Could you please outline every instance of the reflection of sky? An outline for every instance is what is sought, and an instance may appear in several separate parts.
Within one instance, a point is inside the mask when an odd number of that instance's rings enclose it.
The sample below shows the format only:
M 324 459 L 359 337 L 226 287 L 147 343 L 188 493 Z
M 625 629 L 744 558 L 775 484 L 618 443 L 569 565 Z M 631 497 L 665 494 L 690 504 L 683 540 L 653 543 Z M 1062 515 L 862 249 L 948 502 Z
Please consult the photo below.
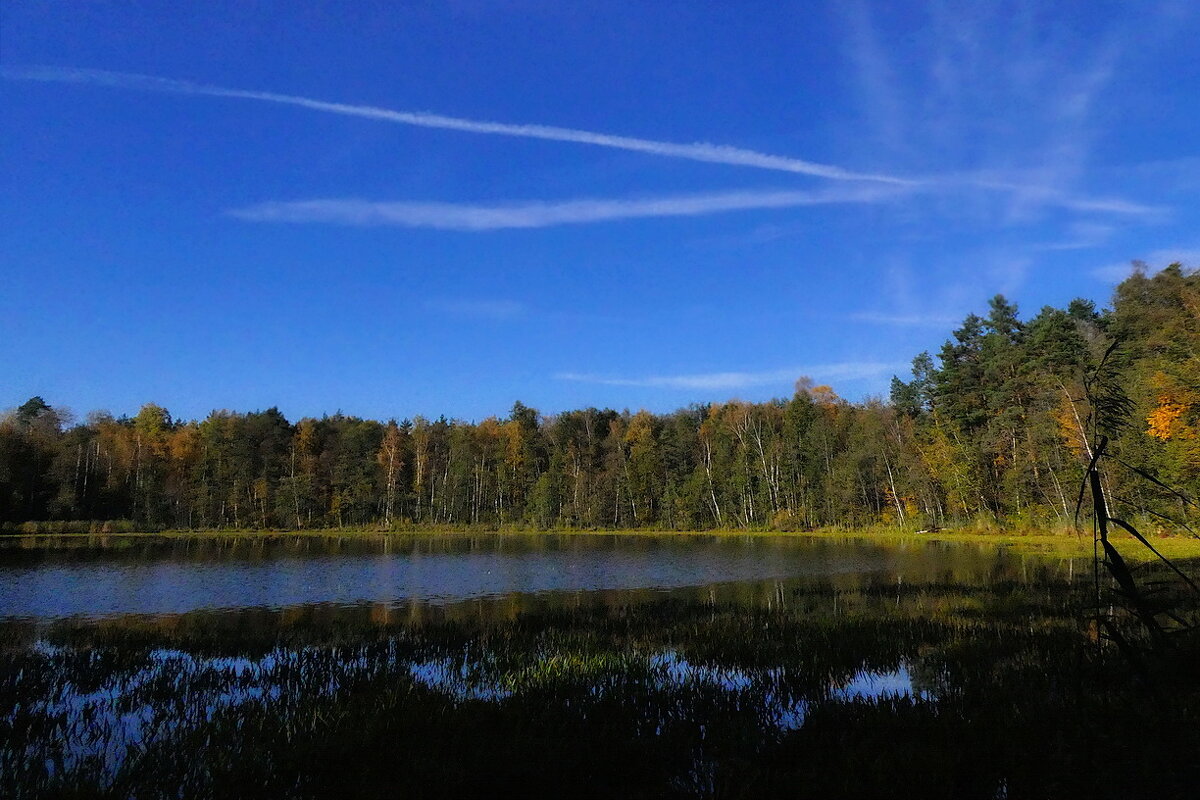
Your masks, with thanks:
M 63 766 L 70 770 L 87 758 L 97 759 L 110 777 L 134 744 L 143 742 L 146 731 L 211 720 L 217 713 L 250 702 L 279 700 L 282 693 L 280 666 L 287 666 L 292 679 L 307 690 L 330 696 L 338 689 L 339 679 L 312 681 L 311 669 L 328 670 L 328 662 L 304 658 L 294 650 L 276 649 L 258 658 L 201 656 L 175 649 L 150 650 L 143 665 L 130 672 L 112 676 L 99 685 L 85 689 L 69 681 L 57 683 L 50 693 L 33 701 L 36 709 L 48 716 L 64 713 L 72 723 L 63 744 Z M 692 662 L 671 648 L 651 655 L 645 663 L 660 689 L 676 690 L 699 684 L 722 690 L 738 703 L 757 708 L 764 723 L 782 731 L 800 729 L 814 703 L 881 699 L 886 697 L 933 699 L 928 693 L 914 690 L 906 663 L 892 670 L 873 670 L 865 666 L 826 695 L 806 696 L 787 690 L 783 668 L 750 669 L 727 665 Z M 515 695 L 504 669 L 461 653 L 409 660 L 397 649 L 366 658 L 345 653 L 338 657 L 339 667 L 332 672 L 352 683 L 349 676 L 377 670 L 405 670 L 416 683 L 459 700 L 499 702 Z M 194 716 L 184 719 L 173 717 L 171 705 L 157 703 L 144 689 L 169 674 L 173 683 L 197 701 L 189 704 Z M 40 640 L 32 646 L 51 661 L 70 652 L 64 648 Z M 592 688 L 596 696 L 611 690 L 622 697 L 628 689 L 620 684 L 607 688 L 601 681 Z M 539 658 L 534 654 L 524 666 L 537 667 Z
M 491 701 L 500 700 L 512 696 L 512 691 L 503 687 L 498 680 L 477 675 L 468 663 L 447 658 L 416 662 L 410 666 L 410 673 L 414 680 L 424 686 L 445 692 L 460 700 L 484 700 Z
M 674 651 L 668 650 L 654 656 L 649 663 L 659 671 L 664 686 L 682 686 L 692 682 L 718 686 L 729 692 L 739 692 L 759 684 L 766 687 L 763 696 L 768 716 L 776 727 L 783 729 L 797 729 L 803 725 L 812 701 L 821 699 L 794 696 L 787 692 L 778 691 L 778 685 L 783 675 L 781 670 L 776 668 L 754 671 L 720 665 L 694 664 Z M 843 683 L 831 688 L 829 699 L 835 701 L 877 700 L 887 698 L 906 698 L 933 699 L 929 692 L 915 690 L 907 665 L 902 663 L 896 669 L 878 670 L 865 667 L 852 675 Z
M 803 725 L 813 702 L 818 702 L 825 698 L 797 696 L 778 688 L 782 675 L 780 669 L 749 670 L 731 666 L 692 663 L 674 650 L 666 650 L 649 657 L 648 666 L 658 677 L 659 689 L 681 688 L 693 683 L 717 687 L 731 693 L 745 692 L 757 686 L 765 689 L 761 694 L 752 694 L 764 705 L 761 710 L 772 725 L 783 730 L 795 730 Z M 446 693 L 460 700 L 496 701 L 512 696 L 513 692 L 503 686 L 499 678 L 461 659 L 445 658 L 413 663 L 410 669 L 412 677 L 423 685 Z M 831 701 L 869 701 L 893 698 L 933 699 L 931 694 L 914 688 L 907 664 L 902 664 L 892 670 L 876 670 L 865 667 L 852 675 L 842 684 L 832 687 L 827 698 Z
M 165 558 L 85 558 L 0 566 L 0 617 L 49 619 L 78 616 L 99 617 L 127 614 L 171 614 L 207 609 L 278 608 L 314 604 L 349 605 L 369 603 L 392 604 L 413 601 L 440 603 L 518 593 L 681 588 L 792 579 L 815 580 L 857 574 L 895 574 L 907 581 L 937 578 L 952 567 L 959 572 L 965 558 L 980 577 L 1008 558 L 943 548 L 926 548 L 910 551 L 826 542 L 780 546 L 769 539 L 746 539 L 738 542 L 698 539 L 648 541 L 634 537 L 611 537 L 611 546 L 575 546 L 562 537 L 547 537 L 547 541 L 525 547 L 498 538 L 492 549 L 473 548 L 468 552 L 421 552 L 421 541 L 397 552 L 312 553 L 306 556 L 213 559 Z
M 929 693 L 922 691 L 914 691 L 913 682 L 907 666 L 903 664 L 893 671 L 878 671 L 864 670 L 857 673 L 844 685 L 838 688 L 832 693 L 833 697 L 843 700 L 876 699 L 887 697 L 907 697 L 918 696 L 926 699 Z
M 211 719 L 219 710 L 250 701 L 279 699 L 281 688 L 268 683 L 267 676 L 276 667 L 277 653 L 272 653 L 255 660 L 242 657 L 200 657 L 175 649 L 156 649 L 148 653 L 145 666 L 135 671 L 106 681 L 97 687 L 85 691 L 71 682 L 58 682 L 50 693 L 34 701 L 34 707 L 48 716 L 64 713 L 71 724 L 62 742 L 62 763 L 55 768 L 67 771 L 77 768 L 86 759 L 98 759 L 108 777 L 124 760 L 131 745 L 142 742 L 144 732 L 165 717 L 164 705 L 149 701 L 150 695 L 141 694 L 150 683 L 161 680 L 164 673 L 192 676 L 203 673 L 218 673 L 225 687 L 206 694 L 203 705 L 205 719 Z M 49 658 L 70 652 L 65 648 L 38 640 L 34 648 Z

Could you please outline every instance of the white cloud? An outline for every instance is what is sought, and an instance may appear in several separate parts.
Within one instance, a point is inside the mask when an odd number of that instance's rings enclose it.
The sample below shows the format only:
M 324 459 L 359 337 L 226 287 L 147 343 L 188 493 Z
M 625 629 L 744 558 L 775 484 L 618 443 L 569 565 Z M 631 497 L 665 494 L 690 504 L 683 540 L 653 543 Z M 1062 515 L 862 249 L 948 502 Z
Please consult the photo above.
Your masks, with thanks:
M 904 165 L 905 173 L 920 177 L 931 163 L 954 169 L 956 174 L 926 177 L 922 182 L 951 195 L 958 189 L 988 192 L 1006 204 L 951 210 L 979 214 L 992 221 L 1027 222 L 1040 219 L 1045 208 L 1062 209 L 1079 216 L 1162 217 L 1163 209 L 1115 197 L 1089 196 L 1080 186 L 1105 184 L 1089 178 L 1095 142 L 1116 119 L 1109 101 L 1114 77 L 1123 74 L 1122 59 L 1130 49 L 1142 47 L 1141 30 L 1135 41 L 1122 28 L 1108 27 L 1085 39 L 1048 23 L 1052 8 L 1032 5 L 1015 9 L 1007 2 L 928 3 L 909 13 L 895 14 L 888 4 L 846 0 L 835 5 L 843 21 L 843 47 L 850 74 L 857 77 L 861 125 L 856 140 L 878 152 L 881 147 Z
M 926 314 L 895 314 L 876 312 L 863 311 L 853 313 L 849 316 L 853 320 L 870 323 L 895 326 L 945 328 L 958 322 L 955 318 L 946 315 Z
M 1151 273 L 1177 262 L 1190 266 L 1200 265 L 1200 249 L 1194 248 L 1169 248 L 1154 251 L 1138 260 L 1146 264 Z M 1090 274 L 1094 278 L 1102 282 L 1115 284 L 1119 283 L 1132 274 L 1134 270 L 1133 261 L 1120 263 L 1113 263 L 1093 269 Z
M 818 383 L 836 380 L 852 380 L 874 378 L 904 369 L 908 365 L 885 362 L 842 362 L 832 364 L 794 367 L 758 372 L 724 372 L 689 374 L 661 375 L 632 378 L 569 372 L 560 373 L 553 376 L 558 380 L 616 386 L 696 390 L 734 390 L 766 385 L 789 385 L 802 376 L 812 376 Z
M 847 26 L 849 56 L 856 69 L 858 81 L 863 96 L 866 121 L 876 130 L 877 137 L 892 150 L 902 150 L 908 141 L 904 103 L 895 71 L 888 59 L 889 50 L 882 47 L 868 7 L 859 0 L 847 0 L 832 7 L 844 15 Z
M 260 222 L 323 223 L 363 226 L 385 225 L 467 231 L 546 227 L 558 225 L 654 217 L 693 216 L 743 210 L 785 208 L 827 204 L 880 202 L 906 191 L 898 188 L 859 187 L 824 191 L 749 191 L 633 199 L 586 198 L 553 202 L 533 202 L 480 205 L 431 202 L 380 202 L 357 199 L 333 199 L 263 203 L 229 211 L 230 215 L 244 220 Z
M 929 181 L 921 187 L 932 190 L 939 188 L 949 191 L 957 189 L 982 189 L 1007 195 L 1013 206 L 1030 207 L 1053 207 L 1081 213 L 1093 213 L 1129 217 L 1138 217 L 1150 220 L 1163 219 L 1169 214 L 1169 209 L 1130 201 L 1115 197 L 1097 197 L 1081 196 L 1054 187 L 1050 181 L 1028 180 L 1027 170 L 1015 170 L 1007 171 L 988 170 L 943 176 Z
M 1131 263 L 1115 263 L 1093 269 L 1090 274 L 1094 278 L 1102 282 L 1116 284 L 1121 282 L 1133 273 L 1133 267 Z
M 1110 225 L 1088 222 L 1076 222 L 1067 227 L 1065 238 L 1055 241 L 1034 245 L 1032 249 L 1044 251 L 1069 251 L 1094 248 L 1100 246 L 1110 239 L 1116 228 Z

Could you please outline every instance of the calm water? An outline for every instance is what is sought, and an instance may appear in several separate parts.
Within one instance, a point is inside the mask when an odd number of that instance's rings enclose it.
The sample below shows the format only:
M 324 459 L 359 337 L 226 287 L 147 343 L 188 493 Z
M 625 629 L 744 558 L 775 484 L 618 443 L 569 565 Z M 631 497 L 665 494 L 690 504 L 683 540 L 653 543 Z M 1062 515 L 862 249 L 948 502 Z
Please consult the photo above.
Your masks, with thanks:
M 445 534 L 403 536 L 184 538 L 109 537 L 72 541 L 48 550 L 45 539 L 26 537 L 0 542 L 0 619 L 30 621 L 113 618 L 125 615 L 157 615 L 320 606 L 335 609 L 455 605 L 469 600 L 491 605 L 524 601 L 541 605 L 616 598 L 626 600 L 669 592 L 727 602 L 785 602 L 791 588 L 818 583 L 854 589 L 866 582 L 987 584 L 1000 580 L 1027 580 L 1072 569 L 1072 565 L 1012 553 L 992 546 L 921 542 L 881 545 L 858 539 L 839 540 L 780 537 L 581 535 L 483 535 Z

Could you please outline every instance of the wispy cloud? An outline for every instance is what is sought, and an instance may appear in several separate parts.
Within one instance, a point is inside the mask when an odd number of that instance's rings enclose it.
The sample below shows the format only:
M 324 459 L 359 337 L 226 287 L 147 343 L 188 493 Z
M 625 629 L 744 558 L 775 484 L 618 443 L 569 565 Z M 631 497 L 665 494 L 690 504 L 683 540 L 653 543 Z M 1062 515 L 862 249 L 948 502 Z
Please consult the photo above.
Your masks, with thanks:
M 1155 271 L 1177 262 L 1190 266 L 1200 265 L 1200 248 L 1169 248 L 1154 251 L 1138 260 L 1146 265 L 1150 271 Z M 1116 284 L 1128 277 L 1134 272 L 1135 266 L 1133 261 L 1110 264 L 1093 269 L 1090 274 L 1094 278 L 1102 282 Z
M 1040 218 L 1046 208 L 1062 209 L 1082 216 L 1163 217 L 1165 210 L 1118 197 L 1090 196 L 1082 187 L 1091 166 L 1093 144 L 1114 120 L 1105 99 L 1115 76 L 1122 74 L 1121 57 L 1136 44 L 1119 28 L 1085 39 L 1067 31 L 1051 32 L 1038 5 L 1015 9 L 1007 2 L 930 3 L 911 13 L 895 13 L 889 5 L 846 0 L 836 6 L 843 21 L 845 57 L 857 79 L 862 122 L 859 142 L 878 151 L 881 147 L 903 163 L 906 174 L 921 175 L 932 156 L 943 169 L 957 162 L 956 174 L 925 177 L 957 199 L 956 189 L 967 189 L 1003 200 L 1004 206 L 972 204 L 952 211 L 981 214 L 990 221 L 1026 222 Z
M 1102 282 L 1107 283 L 1116 284 L 1121 282 L 1132 274 L 1133 268 L 1132 263 L 1115 263 L 1093 269 L 1090 274 L 1094 278 Z
M 865 117 L 868 124 L 874 128 L 878 139 L 892 150 L 904 150 L 909 141 L 905 128 L 906 111 L 895 72 L 889 62 L 886 49 L 882 48 L 868 7 L 860 0 L 846 0 L 833 7 L 844 15 L 847 26 L 849 55 L 855 66 L 859 85 L 867 111 Z
M 1079 196 L 1063 190 L 1057 176 L 1034 175 L 1031 182 L 998 179 L 966 173 L 917 177 L 858 171 L 839 166 L 730 146 L 703 142 L 687 143 L 671 142 L 540 124 L 518 124 L 453 117 L 426 112 L 397 110 L 379 107 L 328 101 L 296 95 L 215 86 L 146 75 L 98 70 L 51 67 L 7 67 L 0 67 L 0 76 L 12 80 L 72 83 L 154 92 L 253 100 L 303 108 L 309 110 L 427 128 L 591 145 L 664 157 L 776 171 L 839 181 L 847 181 L 952 194 L 966 190 L 1011 196 L 1015 203 L 1028 206 L 1051 206 L 1079 212 L 1134 216 L 1162 215 L 1162 209 L 1116 198 Z M 885 116 L 895 118 L 884 127 L 898 128 L 900 108 L 895 106 Z M 886 89 L 888 82 L 882 77 L 872 81 L 876 94 Z M 461 229 L 479 229 L 471 226 L 454 225 Z M 753 208 L 762 206 L 738 206 L 734 208 Z
M 1054 186 L 1051 181 L 1039 182 L 1038 176 L 1027 176 L 1025 170 L 1013 170 L 1010 178 L 998 177 L 995 171 L 984 171 L 946 175 L 928 180 L 921 188 L 931 191 L 939 188 L 948 190 L 963 189 L 982 189 L 1008 196 L 1014 204 L 1026 207 L 1053 207 L 1081 213 L 1096 213 L 1127 217 L 1137 217 L 1149 220 L 1166 218 L 1170 211 L 1165 207 L 1134 202 L 1117 197 L 1079 195 Z
M 125 89 L 255 100 L 294 106 L 316 111 L 366 118 L 406 125 L 463 132 L 578 143 L 681 159 L 794 173 L 834 180 L 859 181 L 910 186 L 914 182 L 897 176 L 860 172 L 837 166 L 712 143 L 677 143 L 538 124 L 516 124 L 451 117 L 432 113 L 395 110 L 371 106 L 348 104 L 278 93 L 220 87 L 145 75 L 95 70 L 42 67 L 0 68 L 0 74 L 11 79 L 91 84 Z
M 523 316 L 527 310 L 524 304 L 516 301 L 504 299 L 494 299 L 444 298 L 425 301 L 424 305 L 429 310 L 456 317 L 471 319 L 497 321 L 511 320 Z
M 1062 239 L 1033 245 L 1033 250 L 1052 251 L 1070 251 L 1095 248 L 1101 246 L 1109 240 L 1116 229 L 1112 225 L 1084 222 L 1077 222 L 1067 227 L 1066 236 Z
M 692 216 L 744 210 L 788 208 L 813 205 L 881 202 L 907 191 L 899 187 L 845 187 L 827 191 L 751 191 L 628 199 L 587 198 L 552 202 L 534 202 L 479 205 L 432 202 L 379 202 L 357 199 L 331 199 L 285 202 L 269 202 L 229 211 L 230 215 L 244 220 L 260 222 L 323 223 L 362 226 L 384 225 L 466 231 L 532 228 L 639 218 Z
M 877 312 L 863 311 L 850 314 L 851 320 L 881 325 L 911 327 L 945 328 L 958 322 L 954 317 L 946 315 L 910 314 L 896 314 Z
M 732 390 L 771 385 L 789 385 L 802 376 L 810 376 L 819 382 L 824 381 L 869 379 L 893 373 L 906 367 L 905 364 L 866 361 L 794 367 L 758 372 L 724 372 L 689 374 L 661 375 L 632 378 L 570 372 L 557 373 L 554 377 L 558 380 L 616 386 L 695 390 Z

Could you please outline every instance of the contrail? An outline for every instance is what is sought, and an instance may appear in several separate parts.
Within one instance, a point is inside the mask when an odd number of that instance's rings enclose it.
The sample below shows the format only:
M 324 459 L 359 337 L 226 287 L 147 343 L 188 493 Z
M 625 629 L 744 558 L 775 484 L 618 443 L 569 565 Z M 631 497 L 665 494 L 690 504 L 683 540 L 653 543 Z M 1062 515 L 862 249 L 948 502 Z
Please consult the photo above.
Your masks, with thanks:
M 1164 209 L 1107 197 L 1094 198 L 1077 196 L 1056 187 L 1029 185 L 967 174 L 905 178 L 884 174 L 854 172 L 841 167 L 711 143 L 675 143 L 537 124 L 512 124 L 325 101 L 294 95 L 219 87 L 160 77 L 99 70 L 50 67 L 0 67 L 0 77 L 17 80 L 86 84 L 164 93 L 248 99 L 299 107 L 311 110 L 428 128 L 584 144 L 702 162 L 755 168 L 843 181 L 867 182 L 923 191 L 949 191 L 975 189 L 1023 197 L 1035 203 L 1074 211 L 1148 217 L 1162 216 Z
M 702 162 L 749 167 L 806 175 L 835 180 L 872 182 L 905 186 L 915 185 L 916 181 L 882 174 L 859 173 L 835 166 L 729 146 L 706 143 L 674 143 L 538 124 L 514 124 L 458 118 L 423 112 L 400 111 L 376 107 L 332 102 L 285 94 L 219 87 L 145 75 L 97 70 L 44 67 L 17 68 L 2 67 L 0 74 L 8 79 L 89 84 L 156 92 L 248 99 L 301 107 L 312 110 L 429 128 L 584 144 Z
M 821 191 L 752 191 L 642 198 L 623 200 L 588 198 L 551 202 L 508 203 L 495 205 L 474 205 L 427 202 L 381 202 L 357 199 L 329 199 L 271 202 L 230 210 L 229 215 L 248 221 L 286 223 L 327 223 L 358 226 L 395 226 L 467 231 L 534 228 L 641 218 L 693 216 L 736 211 L 786 208 L 815 205 L 883 202 L 909 190 L 900 187 L 860 186 Z

